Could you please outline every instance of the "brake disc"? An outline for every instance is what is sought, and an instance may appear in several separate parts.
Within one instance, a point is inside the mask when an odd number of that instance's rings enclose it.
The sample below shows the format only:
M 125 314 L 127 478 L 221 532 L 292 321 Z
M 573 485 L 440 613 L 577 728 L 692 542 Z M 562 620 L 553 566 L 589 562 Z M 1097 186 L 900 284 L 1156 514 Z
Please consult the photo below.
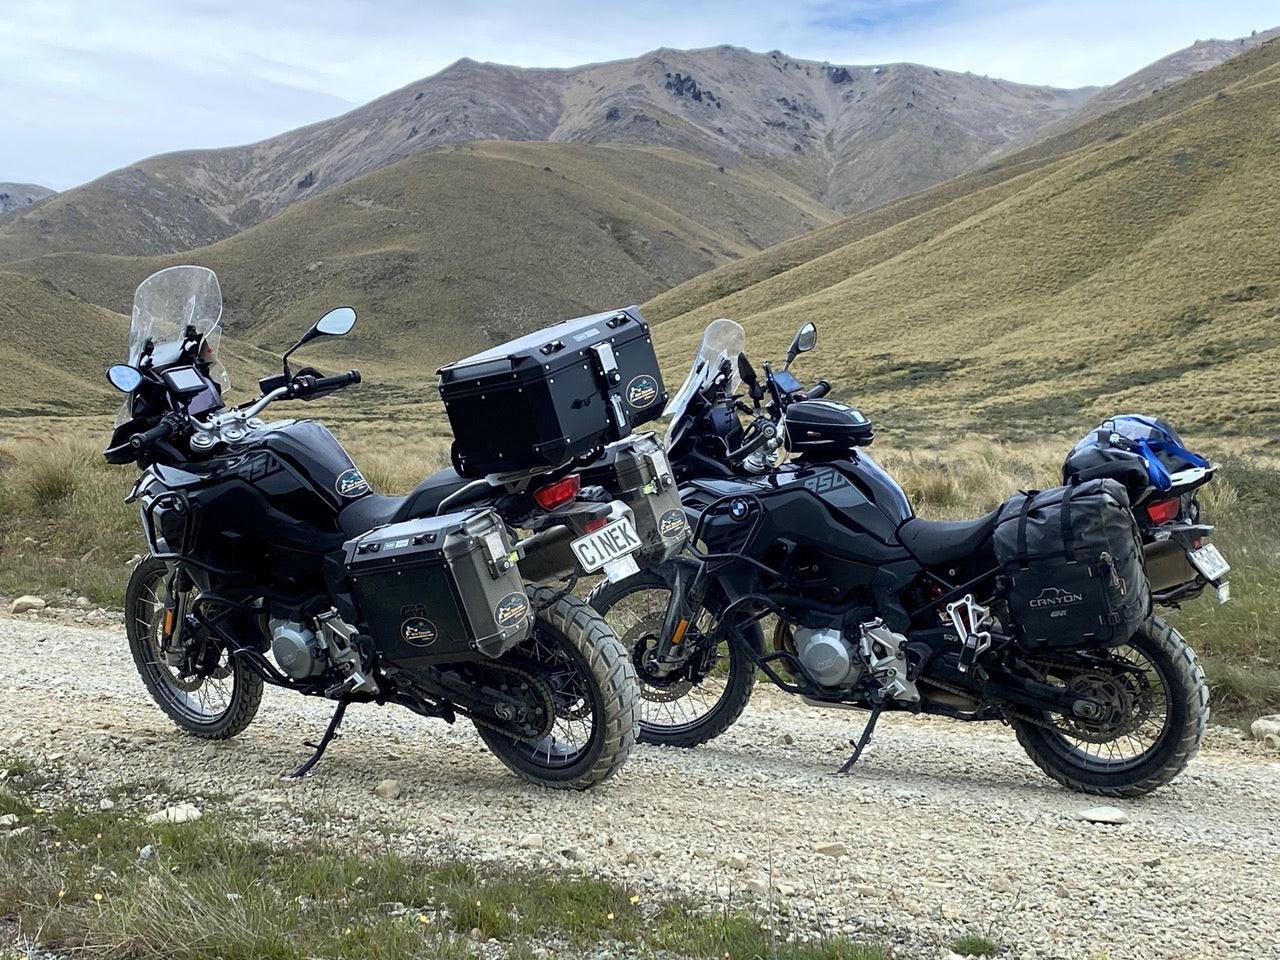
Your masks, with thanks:
M 1066 683 L 1066 689 L 1101 704 L 1103 714 L 1095 719 L 1060 715 L 1060 721 L 1052 726 L 1079 740 L 1097 744 L 1106 743 L 1136 732 L 1150 715 L 1152 689 L 1146 673 L 1136 668 L 1127 669 L 1116 663 L 1115 671 L 1097 668 L 1084 670 L 1074 674 Z
M 621 639 L 624 646 L 632 651 L 632 660 L 641 684 L 641 698 L 647 701 L 661 703 L 674 702 L 686 696 L 700 681 L 690 676 L 693 666 L 692 658 L 665 675 L 658 672 L 655 665 L 656 645 L 665 621 L 665 613 L 654 612 L 641 619 L 626 632 Z M 688 643 L 695 637 L 690 636 Z

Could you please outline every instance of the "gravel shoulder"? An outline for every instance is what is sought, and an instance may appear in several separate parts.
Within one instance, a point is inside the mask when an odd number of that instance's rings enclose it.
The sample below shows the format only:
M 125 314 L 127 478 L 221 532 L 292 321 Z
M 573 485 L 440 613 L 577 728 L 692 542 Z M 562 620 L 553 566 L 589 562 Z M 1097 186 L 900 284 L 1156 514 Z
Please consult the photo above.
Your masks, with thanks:
M 211 806 L 226 802 L 253 812 L 272 830 L 287 822 L 327 823 L 335 833 L 380 829 L 398 846 L 426 853 L 582 869 L 651 889 L 740 900 L 757 888 L 796 929 L 825 929 L 899 943 L 918 956 L 941 956 L 958 934 L 978 930 L 1005 946 L 1008 956 L 1044 958 L 1280 958 L 1280 755 L 1223 728 L 1213 728 L 1205 748 L 1178 782 L 1146 799 L 1117 803 L 1129 820 L 1123 825 L 1091 824 L 1078 818 L 1095 800 L 1063 790 L 1037 772 L 1006 727 L 891 717 L 882 722 L 872 748 L 849 777 L 833 777 L 865 719 L 860 713 L 814 709 L 760 688 L 739 725 L 713 744 L 693 751 L 640 747 L 617 778 L 587 794 L 566 794 L 527 787 L 492 759 L 469 724 L 445 725 L 396 708 L 352 707 L 340 737 L 311 779 L 285 784 L 278 775 L 303 759 L 328 718 L 328 704 L 269 689 L 257 720 L 239 739 L 212 749 L 176 731 L 146 697 L 119 628 L 34 619 L 0 619 L 0 748 L 37 762 L 64 764 L 82 794 L 163 779 L 168 795 Z M 387 778 L 401 781 L 401 796 L 385 800 L 374 788 Z

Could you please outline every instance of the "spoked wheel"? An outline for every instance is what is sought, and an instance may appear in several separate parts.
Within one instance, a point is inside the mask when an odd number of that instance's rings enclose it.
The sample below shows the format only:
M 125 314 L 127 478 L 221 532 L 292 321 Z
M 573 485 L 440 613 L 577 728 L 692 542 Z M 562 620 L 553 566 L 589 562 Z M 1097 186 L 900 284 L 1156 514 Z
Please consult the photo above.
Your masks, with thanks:
M 1033 761 L 1049 776 L 1074 790 L 1107 796 L 1132 797 L 1144 795 L 1170 782 L 1187 766 L 1203 739 L 1208 717 L 1208 692 L 1202 670 L 1182 637 L 1160 619 L 1154 617 L 1127 642 L 1086 658 L 1063 657 L 1039 663 L 1047 681 L 1092 698 L 1102 704 L 1098 716 L 1085 718 L 1046 713 L 1038 717 L 1013 720 L 1018 739 Z
M 506 766 L 528 781 L 552 788 L 585 790 L 613 775 L 624 764 L 635 743 L 639 715 L 634 671 L 624 652 L 604 621 L 584 601 L 566 596 L 537 613 L 531 638 L 510 653 L 510 661 L 529 673 L 551 712 L 544 735 L 533 739 L 517 739 L 477 722 L 477 730 L 488 747 Z M 530 601 L 537 607 L 547 603 L 555 594 L 547 587 L 533 590 Z
M 603 582 L 590 593 L 589 602 L 606 619 L 631 656 L 640 684 L 641 708 L 640 740 L 646 743 L 684 747 L 700 746 L 726 731 L 740 717 L 750 698 L 755 680 L 755 667 L 742 643 L 753 641 L 727 637 L 713 649 L 704 650 L 675 671 L 664 674 L 657 669 L 654 658 L 672 591 L 659 574 L 647 571 L 616 584 Z M 697 644 L 714 630 L 718 619 L 712 609 L 703 609 L 687 630 L 685 643 Z M 760 629 L 752 625 L 757 637 Z
M 205 739 L 228 739 L 243 731 L 254 718 L 262 698 L 263 679 L 228 654 L 223 645 L 208 636 L 178 637 L 184 652 L 180 663 L 171 664 L 162 647 L 161 623 L 167 592 L 168 565 L 150 556 L 135 566 L 125 596 L 126 632 L 135 664 L 153 700 L 181 729 Z

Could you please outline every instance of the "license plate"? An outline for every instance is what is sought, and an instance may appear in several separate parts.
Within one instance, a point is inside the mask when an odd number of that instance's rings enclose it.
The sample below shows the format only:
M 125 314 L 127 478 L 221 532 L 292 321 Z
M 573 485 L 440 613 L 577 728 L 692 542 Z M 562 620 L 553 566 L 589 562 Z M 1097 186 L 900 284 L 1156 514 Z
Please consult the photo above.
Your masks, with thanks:
M 624 517 L 571 542 L 571 549 L 585 572 L 592 573 L 624 558 L 640 548 L 641 544 L 630 520 Z M 614 569 L 619 569 L 627 565 L 620 564 Z
M 1230 567 L 1220 551 L 1213 545 L 1207 545 L 1198 550 L 1190 552 L 1189 557 L 1192 563 L 1205 579 L 1212 581 L 1219 579 L 1229 571 Z

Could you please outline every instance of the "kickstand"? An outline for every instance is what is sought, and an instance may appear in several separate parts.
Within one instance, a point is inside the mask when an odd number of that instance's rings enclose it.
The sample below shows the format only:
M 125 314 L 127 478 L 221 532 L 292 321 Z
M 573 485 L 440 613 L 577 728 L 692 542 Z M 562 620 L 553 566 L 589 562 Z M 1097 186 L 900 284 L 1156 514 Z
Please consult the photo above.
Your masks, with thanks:
M 876 702 L 873 706 L 867 723 L 855 747 L 854 754 L 837 770 L 837 775 L 844 775 L 856 764 L 870 740 L 883 709 L 883 702 Z
M 310 758 L 292 773 L 282 775 L 282 779 L 291 780 L 304 778 L 319 761 L 336 735 L 343 718 L 349 701 L 343 698 L 338 703 L 324 734 L 319 742 L 315 744 L 306 743 L 307 746 L 312 746 L 314 751 Z

